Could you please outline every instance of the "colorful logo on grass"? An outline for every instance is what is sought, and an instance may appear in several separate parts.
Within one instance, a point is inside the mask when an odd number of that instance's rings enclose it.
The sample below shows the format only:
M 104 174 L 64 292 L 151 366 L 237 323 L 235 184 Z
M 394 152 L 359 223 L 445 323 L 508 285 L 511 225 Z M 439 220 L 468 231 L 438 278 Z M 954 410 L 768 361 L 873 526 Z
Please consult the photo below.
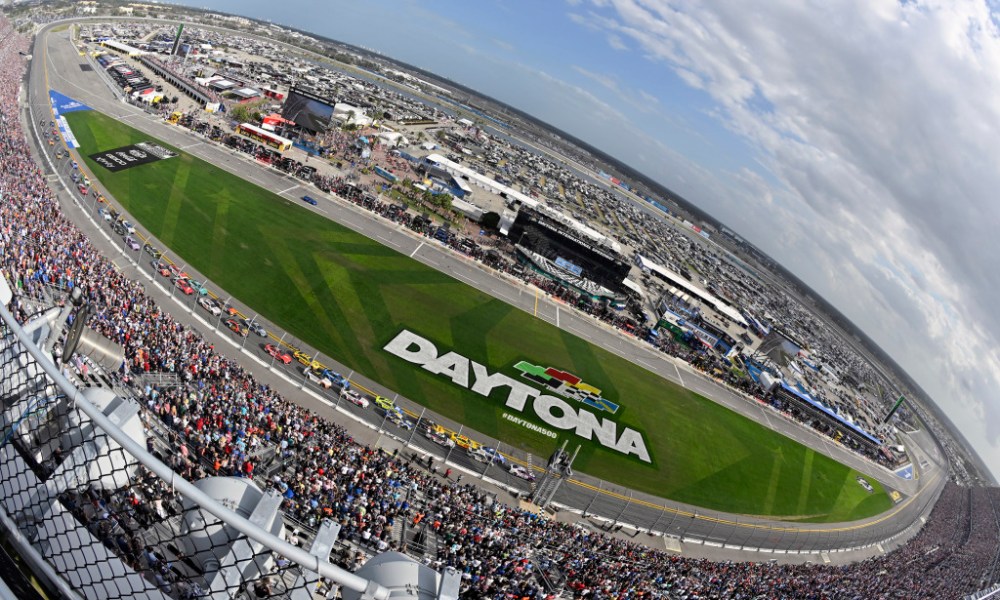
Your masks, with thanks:
M 581 402 L 599 410 L 615 414 L 620 406 L 602 397 L 600 389 L 586 383 L 579 377 L 571 373 L 550 367 L 541 367 L 521 360 L 513 367 L 521 372 L 523 378 L 533 381 L 546 387 L 547 391 L 555 393 L 567 398 Z

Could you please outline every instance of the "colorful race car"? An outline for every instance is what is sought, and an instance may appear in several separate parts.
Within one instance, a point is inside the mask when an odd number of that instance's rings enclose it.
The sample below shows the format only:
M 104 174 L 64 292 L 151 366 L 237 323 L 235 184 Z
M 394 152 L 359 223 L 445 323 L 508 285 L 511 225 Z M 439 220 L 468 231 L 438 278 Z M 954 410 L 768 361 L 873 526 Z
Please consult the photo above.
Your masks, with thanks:
M 534 473 L 526 467 L 512 463 L 508 469 L 511 474 L 532 483 L 535 479 Z
M 187 279 L 179 277 L 175 277 L 173 281 L 175 286 L 180 290 L 186 295 L 190 295 L 194 294 L 194 290 L 189 284 Z
M 225 320 L 225 324 L 228 329 L 239 336 L 244 337 L 247 335 L 247 331 L 236 319 L 230 318 Z M 190 293 L 193 293 L 193 289 L 192 289 Z
M 292 362 L 292 356 L 277 346 L 269 343 L 264 346 L 265 351 L 271 356 L 287 365 Z
M 380 408 L 387 411 L 394 410 L 395 406 L 394 401 L 390 399 L 380 395 L 376 395 L 374 399 L 375 404 Z
M 369 400 L 356 391 L 352 390 L 346 389 L 342 391 L 341 396 L 351 403 L 363 408 L 366 408 L 370 405 Z

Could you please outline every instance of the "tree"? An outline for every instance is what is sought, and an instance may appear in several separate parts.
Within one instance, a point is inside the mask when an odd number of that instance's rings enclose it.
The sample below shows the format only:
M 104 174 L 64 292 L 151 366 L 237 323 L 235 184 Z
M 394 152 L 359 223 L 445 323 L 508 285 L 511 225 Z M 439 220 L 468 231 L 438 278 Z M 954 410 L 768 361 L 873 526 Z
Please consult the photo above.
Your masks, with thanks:
M 480 225 L 485 229 L 489 229 L 494 230 L 498 228 L 501 217 L 498 213 L 491 211 L 484 214 L 480 220 Z

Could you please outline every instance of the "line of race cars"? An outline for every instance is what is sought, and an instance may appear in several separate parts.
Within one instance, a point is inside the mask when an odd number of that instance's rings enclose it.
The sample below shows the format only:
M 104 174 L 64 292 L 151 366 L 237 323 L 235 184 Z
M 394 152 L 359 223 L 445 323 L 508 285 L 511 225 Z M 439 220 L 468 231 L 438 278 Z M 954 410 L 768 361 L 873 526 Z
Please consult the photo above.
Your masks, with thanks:
M 386 421 L 402 429 L 411 430 L 420 422 L 422 436 L 446 450 L 457 448 L 465 451 L 469 458 L 480 463 L 500 466 L 516 477 L 532 483 L 535 479 L 534 472 L 495 449 L 482 444 L 425 418 L 421 420 L 419 416 L 395 404 L 393 400 L 359 386 L 367 394 L 355 389 L 347 378 L 327 367 L 302 350 L 272 335 L 254 318 L 247 317 L 231 304 L 222 300 L 201 282 L 193 278 L 154 246 L 95 189 L 90 188 L 90 179 L 80 171 L 77 162 L 72 161 L 74 181 L 79 184 L 81 194 L 85 196 L 90 190 L 101 205 L 97 213 L 122 239 L 126 247 L 135 252 L 142 250 L 148 255 L 154 272 L 165 278 L 185 296 L 197 295 L 197 304 L 212 316 L 218 318 L 236 336 L 246 338 L 251 331 L 261 338 L 271 338 L 260 347 L 268 355 L 287 366 L 296 361 L 302 364 L 301 371 L 304 378 L 327 392 L 337 387 L 339 397 L 363 409 L 373 404 Z

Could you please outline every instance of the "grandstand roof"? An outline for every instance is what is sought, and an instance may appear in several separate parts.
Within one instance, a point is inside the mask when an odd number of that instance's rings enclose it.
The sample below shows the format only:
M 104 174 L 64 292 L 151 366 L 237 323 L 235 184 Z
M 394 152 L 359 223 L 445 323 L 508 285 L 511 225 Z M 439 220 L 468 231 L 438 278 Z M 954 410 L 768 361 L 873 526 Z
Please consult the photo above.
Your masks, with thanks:
M 537 210 L 585 235 L 600 244 L 608 246 L 616 253 L 621 253 L 620 244 L 581 222 L 565 214 L 550 208 L 537 200 L 481 174 L 476 171 L 435 153 L 427 155 L 425 159 L 440 166 L 450 173 L 465 178 L 472 183 L 497 194 L 502 194 L 511 199 L 519 202 L 523 205 Z
M 809 395 L 789 385 L 782 380 L 779 385 L 787 392 L 797 397 L 817 409 L 823 412 L 845 427 L 860 435 L 875 445 L 882 445 L 882 441 L 865 431 L 855 424 L 848 421 L 828 407 L 814 399 Z
M 110 48 L 135 56 L 147 54 L 147 52 L 140 49 L 118 41 L 109 39 L 102 42 L 103 45 Z
M 714 310 L 735 322 L 744 326 L 749 325 L 739 311 L 726 304 L 716 296 L 692 285 L 679 275 L 657 264 L 642 256 L 636 255 L 640 267 L 648 269 L 657 274 L 682 290 L 695 296 L 711 306 Z

